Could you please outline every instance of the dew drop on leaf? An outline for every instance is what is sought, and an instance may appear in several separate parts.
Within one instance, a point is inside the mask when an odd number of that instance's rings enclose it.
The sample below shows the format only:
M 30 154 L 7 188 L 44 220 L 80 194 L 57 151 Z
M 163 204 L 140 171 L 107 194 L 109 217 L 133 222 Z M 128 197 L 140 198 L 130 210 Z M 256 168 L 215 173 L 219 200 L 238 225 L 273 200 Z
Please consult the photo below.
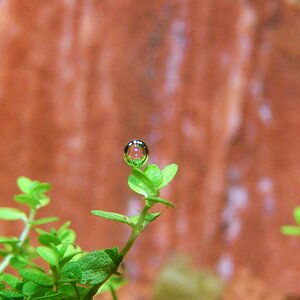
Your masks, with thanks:
M 140 140 L 134 139 L 127 144 L 124 149 L 124 159 L 127 164 L 132 167 L 141 167 L 147 162 L 148 158 L 148 154 L 149 154 L 147 145 L 142 141 Z

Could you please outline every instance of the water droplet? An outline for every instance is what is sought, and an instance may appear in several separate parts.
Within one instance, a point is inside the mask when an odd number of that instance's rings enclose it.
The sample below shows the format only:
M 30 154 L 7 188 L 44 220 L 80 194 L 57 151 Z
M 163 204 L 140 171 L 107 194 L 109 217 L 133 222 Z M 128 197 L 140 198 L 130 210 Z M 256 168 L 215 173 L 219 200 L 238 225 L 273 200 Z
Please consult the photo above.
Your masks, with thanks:
M 132 167 L 141 167 L 147 162 L 148 158 L 148 148 L 146 144 L 142 141 L 136 139 L 131 141 L 125 146 L 124 151 L 124 159 L 127 164 Z

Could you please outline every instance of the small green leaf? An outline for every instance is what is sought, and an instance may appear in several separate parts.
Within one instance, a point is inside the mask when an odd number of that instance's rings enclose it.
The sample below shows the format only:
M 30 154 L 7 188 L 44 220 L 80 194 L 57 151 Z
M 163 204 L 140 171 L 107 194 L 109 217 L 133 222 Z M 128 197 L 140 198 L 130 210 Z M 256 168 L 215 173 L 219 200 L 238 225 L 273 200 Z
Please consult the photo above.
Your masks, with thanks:
M 146 195 L 151 194 L 151 190 L 145 185 L 137 179 L 134 175 L 130 175 L 128 178 L 128 184 L 131 189 L 135 192 L 144 196 L 148 196 Z
M 32 296 L 40 292 L 41 291 L 43 287 L 42 287 L 36 283 L 32 281 L 29 281 L 25 282 L 22 288 L 22 291 L 25 296 Z
M 151 164 L 147 166 L 144 171 L 145 175 L 149 178 L 155 187 L 159 187 L 163 180 L 163 176 L 158 166 L 153 164 Z
M 55 293 L 55 292 L 52 291 L 48 293 L 47 292 L 45 296 L 35 297 L 34 296 L 34 300 L 50 299 L 61 299 L 57 297 L 60 295 L 60 292 Z
M 130 219 L 126 216 L 121 214 L 110 212 L 99 210 L 92 210 L 91 213 L 95 215 L 103 218 L 112 220 L 123 223 L 130 225 L 131 225 Z
M 298 225 L 300 225 L 300 207 L 296 207 L 293 212 L 293 215 L 295 220 Z
M 27 218 L 25 213 L 19 210 L 14 208 L 4 207 L 2 208 L 0 208 L 0 219 L 5 220 L 21 220 L 26 221 Z
M 150 191 L 154 191 L 155 190 L 155 186 L 151 180 L 148 177 L 141 169 L 135 167 L 131 169 L 132 173 L 136 178 L 136 179 L 142 183 L 150 189 Z
M 160 172 L 162 172 L 163 180 L 159 187 L 160 189 L 164 187 L 173 179 L 176 174 L 178 170 L 178 165 L 174 164 L 171 164 L 167 166 Z
M 2 278 L 4 282 L 5 282 L 13 288 L 15 288 L 20 281 L 19 280 L 17 277 L 8 273 L 4 273 L 3 275 L 2 273 Z
M 19 270 L 20 275 L 24 278 L 28 280 L 30 280 L 42 286 L 52 286 L 54 283 L 54 281 L 52 277 L 41 271 L 37 269 L 30 268 L 27 268 Z
M 17 184 L 20 190 L 26 194 L 29 194 L 31 191 L 32 186 L 32 182 L 29 178 L 22 176 L 17 179 Z
M 65 279 L 80 279 L 82 272 L 81 267 L 79 263 L 74 261 L 70 261 L 72 262 L 68 262 L 62 269 L 62 278 Z
M 300 227 L 288 225 L 285 225 L 280 228 L 281 233 L 286 234 L 284 235 L 296 236 L 300 235 Z
M 55 222 L 59 220 L 59 218 L 55 217 L 46 217 L 48 218 L 43 218 L 35 220 L 31 222 L 30 221 L 30 225 L 35 226 L 43 225 L 48 223 Z
M 38 183 L 32 190 L 33 193 L 43 194 L 49 192 L 51 189 L 51 185 L 48 183 L 44 183 L 36 182 Z
M 7 290 L 7 289 L 5 290 L 0 290 L 0 296 L 4 297 L 5 299 L 9 298 L 7 299 L 16 299 L 23 298 L 23 295 L 17 292 L 11 290 Z
M 47 247 L 36 247 L 36 250 L 39 256 L 41 257 L 52 266 L 56 266 L 57 265 L 60 258 L 56 252 L 54 250 Z
M 61 244 L 62 241 L 57 237 L 53 235 L 49 234 L 43 234 L 38 237 L 39 242 L 44 245 L 50 247 L 51 243 L 52 244 L 56 245 Z
M 174 209 L 175 205 L 171 202 L 169 202 L 169 201 L 159 197 L 146 197 L 145 200 L 150 201 L 152 203 L 160 203 L 170 207 L 173 207 Z
M 33 196 L 23 194 L 19 194 L 14 196 L 14 200 L 19 203 L 26 205 L 32 208 L 36 206 L 38 202 L 32 197 Z

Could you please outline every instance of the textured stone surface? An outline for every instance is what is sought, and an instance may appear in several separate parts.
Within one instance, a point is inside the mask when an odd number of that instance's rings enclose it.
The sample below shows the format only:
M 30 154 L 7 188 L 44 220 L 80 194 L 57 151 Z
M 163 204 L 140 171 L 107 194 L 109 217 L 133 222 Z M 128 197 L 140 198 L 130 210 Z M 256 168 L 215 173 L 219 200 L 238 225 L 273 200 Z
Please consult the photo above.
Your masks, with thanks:
M 180 163 L 180 171 L 176 181 L 164 194 L 176 202 L 178 209 L 165 211 L 160 221 L 147 230 L 128 260 L 128 270 L 133 278 L 142 278 L 149 281 L 169 253 L 176 251 L 191 253 L 197 265 L 207 264 L 219 270 L 224 277 L 230 278 L 238 266 L 246 266 L 254 275 L 288 293 L 299 293 L 300 240 L 283 237 L 278 231 L 281 225 L 292 221 L 292 209 L 299 203 L 300 187 L 300 145 L 299 141 L 300 117 L 300 15 L 299 1 L 271 0 L 262 1 L 170 0 L 144 1 L 132 0 L 116 1 L 80 0 L 76 1 L 2 0 L 0 4 L 0 183 L 1 205 L 9 205 L 11 195 L 16 193 L 15 180 L 18 175 L 24 175 L 53 183 L 54 188 L 50 214 L 72 220 L 74 228 L 79 231 L 78 239 L 87 249 L 123 243 L 127 233 L 123 227 L 89 216 L 89 210 L 98 208 L 123 212 L 139 210 L 138 201 L 127 189 L 125 180 L 129 170 L 123 162 L 122 149 L 131 138 L 140 138 L 148 143 L 152 155 L 150 160 L 162 166 L 170 162 Z M 13 226 L 1 223 L 1 235 L 13 231 Z

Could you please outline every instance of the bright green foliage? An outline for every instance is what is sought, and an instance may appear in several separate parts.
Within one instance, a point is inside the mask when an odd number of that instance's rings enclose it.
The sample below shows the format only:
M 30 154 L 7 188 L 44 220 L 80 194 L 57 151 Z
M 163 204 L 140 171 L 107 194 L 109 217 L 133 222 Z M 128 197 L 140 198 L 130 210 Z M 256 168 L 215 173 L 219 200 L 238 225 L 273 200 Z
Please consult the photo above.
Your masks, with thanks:
M 128 179 L 128 184 L 133 191 L 144 196 L 145 207 L 140 214 L 130 217 L 118 213 L 99 210 L 91 210 L 93 215 L 125 224 L 129 226 L 132 232 L 127 242 L 121 251 L 116 247 L 88 252 L 84 252 L 76 243 L 76 234 L 70 227 L 70 222 L 65 223 L 57 229 L 53 228 L 46 230 L 42 228 L 43 225 L 59 221 L 58 217 L 35 218 L 38 211 L 41 207 L 48 205 L 50 200 L 47 194 L 51 188 L 50 184 L 31 180 L 25 177 L 21 177 L 16 181 L 21 193 L 13 197 L 15 201 L 27 206 L 27 210 L 23 211 L 15 208 L 5 207 L 0 209 L 0 219 L 10 221 L 21 221 L 25 224 L 20 236 L 0 236 L 0 256 L 2 260 L 0 264 L 0 300 L 13 299 L 26 299 L 85 300 L 92 299 L 97 293 L 110 292 L 113 299 L 117 299 L 116 289 L 122 286 L 126 281 L 120 272 L 122 271 L 121 263 L 139 235 L 148 225 L 159 217 L 162 213 L 149 211 L 155 204 L 159 203 L 167 206 L 174 207 L 173 203 L 159 197 L 161 188 L 171 181 L 177 171 L 177 165 L 171 164 L 161 171 L 157 165 L 149 165 L 142 169 L 142 164 L 132 164 L 132 173 Z M 36 232 L 39 246 L 34 247 L 31 238 L 32 229 Z M 17 271 L 19 276 L 4 272 L 9 265 Z M 48 267 L 44 268 L 36 264 L 42 259 Z M 127 155 L 136 153 L 129 149 L 131 152 Z
M 297 225 L 285 225 L 280 228 L 281 233 L 285 234 L 286 235 L 295 236 L 299 236 L 300 234 L 300 207 L 296 207 L 293 212 L 293 214 L 295 221 Z

